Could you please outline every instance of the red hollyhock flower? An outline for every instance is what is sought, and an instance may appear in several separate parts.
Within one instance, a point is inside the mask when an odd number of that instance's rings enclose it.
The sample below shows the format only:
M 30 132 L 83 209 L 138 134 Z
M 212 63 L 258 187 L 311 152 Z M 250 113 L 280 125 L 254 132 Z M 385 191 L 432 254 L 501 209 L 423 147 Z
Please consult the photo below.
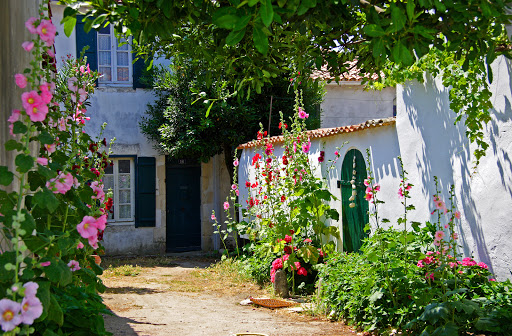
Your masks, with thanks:
M 286 198 L 283 194 L 281 197 L 281 202 L 283 202 L 287 199 Z

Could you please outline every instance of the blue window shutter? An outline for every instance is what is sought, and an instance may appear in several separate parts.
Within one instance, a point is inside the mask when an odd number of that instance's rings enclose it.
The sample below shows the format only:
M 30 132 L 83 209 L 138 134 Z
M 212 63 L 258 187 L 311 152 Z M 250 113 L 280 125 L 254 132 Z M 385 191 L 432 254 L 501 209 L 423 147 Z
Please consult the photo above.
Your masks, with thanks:
M 82 50 L 85 46 L 89 46 L 88 50 L 86 51 L 84 56 L 86 56 L 91 71 L 98 71 L 97 48 L 97 34 L 96 30 L 92 29 L 87 33 L 84 30 L 84 22 L 82 21 L 84 17 L 83 15 L 77 15 L 76 32 L 76 42 L 77 52 L 76 54 L 78 58 Z
M 140 57 L 133 65 L 133 72 L 132 70 L 133 78 L 133 87 L 134 89 L 139 88 L 147 88 L 147 85 L 141 82 L 141 77 L 143 74 L 145 68 L 147 68 L 147 64 L 145 62 L 143 57 Z M 136 53 L 134 52 L 132 56 L 134 60 L 136 57 Z M 148 65 L 150 61 L 150 59 L 149 58 L 148 61 Z
M 154 157 L 137 157 L 136 178 L 136 186 L 135 209 L 135 227 L 154 227 L 156 222 L 156 161 Z

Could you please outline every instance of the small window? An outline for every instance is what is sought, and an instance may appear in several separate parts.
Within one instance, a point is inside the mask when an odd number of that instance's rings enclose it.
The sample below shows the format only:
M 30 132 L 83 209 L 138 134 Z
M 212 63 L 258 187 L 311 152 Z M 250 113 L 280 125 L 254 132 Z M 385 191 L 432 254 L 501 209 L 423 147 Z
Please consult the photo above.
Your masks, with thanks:
M 131 47 L 124 38 L 118 39 L 115 36 L 113 28 L 110 24 L 98 31 L 97 45 L 98 59 L 98 71 L 101 75 L 98 81 L 101 84 L 123 84 L 130 85 L 132 81 L 132 64 Z
M 110 191 L 113 193 L 113 206 L 109 215 L 108 220 L 109 223 L 117 223 L 130 221 L 134 221 L 134 201 L 135 197 L 134 178 L 134 160 L 131 158 L 111 158 L 114 164 L 114 165 L 106 168 L 103 180 L 105 194 Z

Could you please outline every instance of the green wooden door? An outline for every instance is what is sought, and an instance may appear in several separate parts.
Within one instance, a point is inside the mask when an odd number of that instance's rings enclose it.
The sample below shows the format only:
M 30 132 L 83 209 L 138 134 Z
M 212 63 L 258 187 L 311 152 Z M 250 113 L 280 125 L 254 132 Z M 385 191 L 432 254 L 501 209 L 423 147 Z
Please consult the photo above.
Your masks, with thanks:
M 363 239 L 367 237 L 367 233 L 364 232 L 364 227 L 369 221 L 368 211 L 369 207 L 368 203 L 365 199 L 365 190 L 364 181 L 367 173 L 364 159 L 360 151 L 351 148 L 346 154 L 344 158 L 341 170 L 341 187 L 342 209 L 343 245 L 344 251 L 349 252 L 358 251 L 362 245 Z M 349 200 L 354 189 L 357 193 L 353 201 Z M 354 176 L 355 170 L 355 190 L 350 182 Z M 356 204 L 351 208 L 350 203 Z
M 167 252 L 180 252 L 197 250 L 201 250 L 201 232 L 200 209 L 200 177 L 201 171 L 200 166 L 190 166 L 184 167 L 168 165 L 166 169 L 166 197 L 167 203 L 166 248 Z

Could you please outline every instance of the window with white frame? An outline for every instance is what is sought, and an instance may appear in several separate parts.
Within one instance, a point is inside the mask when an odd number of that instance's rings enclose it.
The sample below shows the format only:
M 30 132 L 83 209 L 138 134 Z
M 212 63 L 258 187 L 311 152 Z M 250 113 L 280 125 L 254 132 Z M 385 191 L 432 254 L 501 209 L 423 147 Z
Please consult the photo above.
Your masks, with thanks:
M 106 167 L 103 179 L 104 190 L 105 192 L 112 191 L 113 195 L 113 206 L 109 215 L 108 220 L 109 223 L 118 223 L 134 221 L 135 203 L 135 175 L 134 158 L 109 158 L 113 161 L 113 166 Z
M 109 24 L 98 31 L 97 39 L 98 43 L 97 49 L 98 55 L 98 71 L 101 76 L 98 80 L 100 84 L 124 84 L 129 85 L 132 81 L 132 64 L 131 47 L 124 38 L 118 39 L 115 36 L 113 26 Z

